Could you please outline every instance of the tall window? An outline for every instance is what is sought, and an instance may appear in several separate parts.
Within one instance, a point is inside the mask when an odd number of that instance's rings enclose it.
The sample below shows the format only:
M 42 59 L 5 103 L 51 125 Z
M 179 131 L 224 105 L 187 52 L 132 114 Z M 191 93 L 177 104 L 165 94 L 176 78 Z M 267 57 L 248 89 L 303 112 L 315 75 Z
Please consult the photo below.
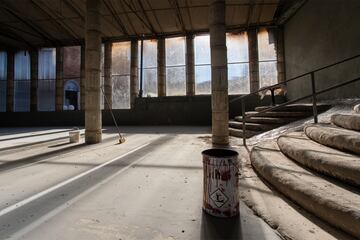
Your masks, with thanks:
M 200 36 L 195 36 L 194 41 L 195 64 L 195 94 L 211 94 L 211 66 L 210 43 L 210 39 L 209 35 L 202 35 Z
M 38 111 L 55 111 L 55 102 L 56 70 L 56 48 L 43 48 L 39 50 L 38 63 L 38 95 L 37 93 L 38 99 Z
M 237 34 L 228 33 L 226 37 L 227 47 L 228 71 L 228 90 L 229 94 L 246 94 L 250 92 L 249 67 L 248 42 L 248 37 L 246 32 L 241 33 Z
M 157 80 L 157 40 L 144 40 L 143 43 L 143 96 L 148 97 L 155 97 L 158 95 Z M 140 68 L 141 64 L 140 63 L 141 59 L 140 55 L 141 47 L 141 41 L 139 41 L 138 50 L 139 48 L 139 81 L 141 81 L 140 76 Z
M 185 95 L 186 93 L 186 78 L 185 55 L 186 48 L 185 43 L 185 37 L 178 37 L 174 38 L 169 38 L 165 39 L 166 55 L 166 91 L 168 96 L 172 96 Z
M 263 87 L 272 85 L 277 83 L 277 61 L 275 43 L 275 36 L 273 30 L 264 28 L 261 28 L 258 33 L 258 42 L 259 64 L 259 74 L 260 88 Z
M 30 56 L 28 51 L 20 51 L 15 54 L 14 63 L 14 112 L 23 112 L 30 111 Z
M 131 42 L 119 42 L 117 43 L 113 43 L 112 48 L 112 107 L 115 109 L 121 109 L 130 108 L 130 68 Z
M 7 56 L 6 52 L 0 52 L 0 112 L 5 112 L 6 110 L 6 91 L 7 83 L 6 85 L 7 75 Z
M 78 110 L 80 107 L 80 75 L 81 53 L 81 46 L 72 46 L 70 47 L 64 47 L 63 75 L 64 85 L 64 110 Z

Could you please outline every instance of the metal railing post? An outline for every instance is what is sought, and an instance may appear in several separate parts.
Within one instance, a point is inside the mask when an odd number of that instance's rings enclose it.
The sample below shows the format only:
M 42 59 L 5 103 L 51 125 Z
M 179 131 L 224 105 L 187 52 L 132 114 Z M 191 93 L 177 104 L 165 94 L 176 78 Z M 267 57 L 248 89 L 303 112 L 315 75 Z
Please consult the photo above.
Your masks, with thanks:
M 311 72 L 311 78 L 312 94 L 313 110 L 314 119 L 314 123 L 318 123 L 318 119 L 317 104 L 316 90 L 315 81 L 315 77 L 314 72 Z
M 246 123 L 245 118 L 245 101 L 243 98 L 241 101 L 242 120 L 242 124 L 243 138 L 243 145 L 246 146 L 246 132 L 245 121 Z
M 274 91 L 276 91 L 272 88 L 271 90 L 270 88 L 271 94 L 272 106 L 275 106 L 276 102 L 275 101 L 275 96 Z

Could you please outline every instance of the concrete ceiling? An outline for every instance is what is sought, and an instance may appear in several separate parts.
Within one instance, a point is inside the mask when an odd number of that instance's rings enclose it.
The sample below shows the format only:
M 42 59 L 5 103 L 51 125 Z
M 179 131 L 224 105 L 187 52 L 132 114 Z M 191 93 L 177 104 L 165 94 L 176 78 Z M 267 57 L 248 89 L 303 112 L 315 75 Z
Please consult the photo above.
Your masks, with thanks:
M 81 44 L 83 42 L 85 25 L 85 6 L 86 0 L 2 0 L 0 4 L 0 43 L 3 48 L 10 47 L 20 47 L 51 46 Z M 102 0 L 102 32 L 104 40 L 121 40 L 139 36 L 152 37 L 167 35 L 173 35 L 202 32 L 208 32 L 208 16 L 209 0 Z M 259 25 L 270 25 L 274 23 L 274 16 L 279 4 L 279 0 L 226 0 L 226 22 L 228 30 L 238 30 Z

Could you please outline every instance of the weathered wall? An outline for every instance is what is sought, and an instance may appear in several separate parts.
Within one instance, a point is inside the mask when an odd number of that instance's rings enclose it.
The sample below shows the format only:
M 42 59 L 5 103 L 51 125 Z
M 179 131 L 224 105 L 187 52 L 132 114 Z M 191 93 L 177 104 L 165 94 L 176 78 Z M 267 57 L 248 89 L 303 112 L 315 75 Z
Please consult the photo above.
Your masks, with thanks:
M 284 39 L 285 43 L 286 79 L 288 79 L 347 58 L 360 54 L 360 33 L 359 29 L 360 17 L 360 0 L 309 0 L 285 25 Z M 317 89 L 320 90 L 344 81 L 347 81 L 360 76 L 360 58 L 326 70 L 321 71 L 315 74 L 316 84 Z M 305 77 L 288 84 L 288 97 L 292 99 L 303 96 L 310 93 L 310 77 Z M 320 99 L 329 99 L 347 97 L 360 96 L 360 82 L 358 82 L 319 96 Z

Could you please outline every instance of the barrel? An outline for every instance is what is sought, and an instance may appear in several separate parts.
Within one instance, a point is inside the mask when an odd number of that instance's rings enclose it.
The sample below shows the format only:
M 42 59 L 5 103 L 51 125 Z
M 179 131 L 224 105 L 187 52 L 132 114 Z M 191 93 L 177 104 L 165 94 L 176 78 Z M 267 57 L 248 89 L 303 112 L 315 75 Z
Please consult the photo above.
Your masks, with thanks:
M 203 160 L 203 210 L 210 215 L 217 217 L 231 217 L 239 215 L 238 179 L 239 172 L 238 163 L 238 153 L 235 151 L 227 149 L 209 149 L 202 152 Z

